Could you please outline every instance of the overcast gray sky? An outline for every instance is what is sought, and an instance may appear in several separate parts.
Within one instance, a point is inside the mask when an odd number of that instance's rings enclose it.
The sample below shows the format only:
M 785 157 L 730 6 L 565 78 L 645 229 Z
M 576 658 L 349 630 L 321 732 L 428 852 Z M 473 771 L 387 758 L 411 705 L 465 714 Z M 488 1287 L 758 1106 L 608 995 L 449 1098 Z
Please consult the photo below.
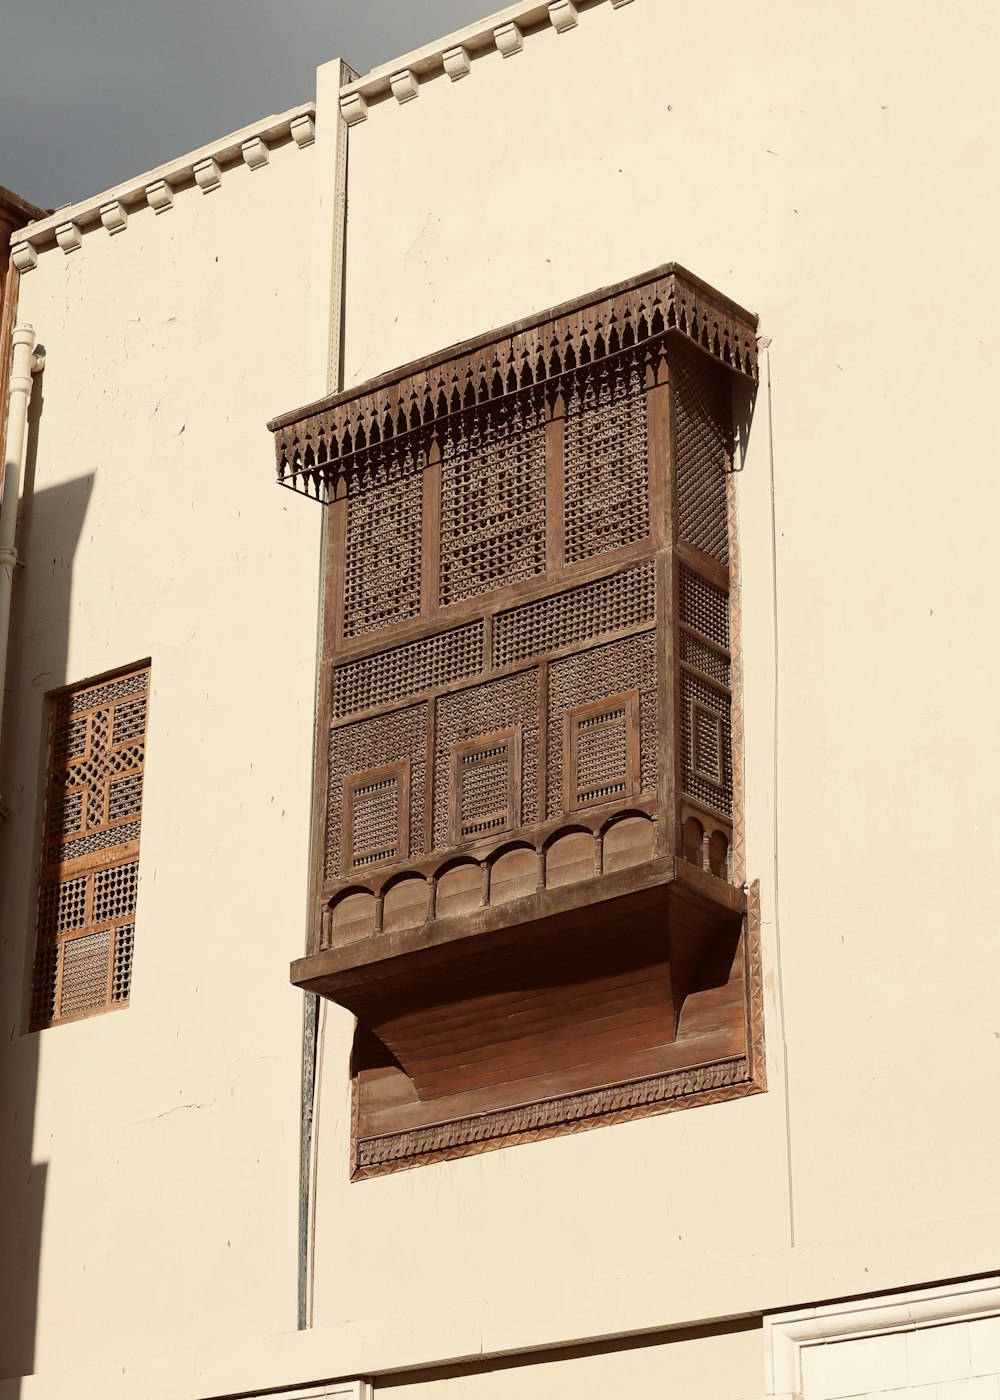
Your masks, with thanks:
M 499 9 L 504 0 L 0 0 L 0 183 L 45 208 L 80 200 L 250 123 L 315 97 L 315 66 L 339 54 L 361 72 Z

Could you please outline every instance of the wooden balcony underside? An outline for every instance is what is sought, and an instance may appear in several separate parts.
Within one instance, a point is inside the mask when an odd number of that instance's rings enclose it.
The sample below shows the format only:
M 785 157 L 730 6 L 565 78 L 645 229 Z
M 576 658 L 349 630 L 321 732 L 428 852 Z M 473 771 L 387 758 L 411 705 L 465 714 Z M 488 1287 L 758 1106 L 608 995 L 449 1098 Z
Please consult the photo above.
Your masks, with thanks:
M 440 919 L 305 958 L 294 966 L 294 982 L 350 1008 L 363 1027 L 356 1053 L 364 1131 L 382 1132 L 514 1105 L 745 1053 L 745 1030 L 740 1009 L 743 974 L 740 941 L 743 893 L 672 857 L 559 889 L 543 890 L 505 905 Z

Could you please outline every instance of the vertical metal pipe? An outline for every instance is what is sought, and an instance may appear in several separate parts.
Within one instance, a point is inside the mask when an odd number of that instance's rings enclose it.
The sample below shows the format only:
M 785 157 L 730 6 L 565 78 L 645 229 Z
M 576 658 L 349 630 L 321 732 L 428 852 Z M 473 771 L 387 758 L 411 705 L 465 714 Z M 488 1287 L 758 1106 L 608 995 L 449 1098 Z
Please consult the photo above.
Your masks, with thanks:
M 310 324 L 311 368 L 325 362 L 325 393 L 342 388 L 342 359 L 344 328 L 344 285 L 348 146 L 347 126 L 340 109 L 340 88 L 359 75 L 342 60 L 336 59 L 318 69 L 316 185 L 314 193 L 313 273 L 324 294 L 314 299 L 314 319 Z M 322 1031 L 317 994 L 304 994 L 298 1236 L 297 1326 L 301 1331 L 312 1325 L 312 1292 L 316 1162 L 319 1142 L 313 1138 L 317 1111 L 317 1058 Z M 322 530 L 317 628 L 316 727 L 314 734 L 313 775 L 317 772 L 317 752 L 324 752 L 325 736 L 318 732 L 324 676 L 323 660 L 326 631 L 324 604 L 328 568 L 335 562 L 326 558 L 328 530 Z M 316 870 L 311 871 L 309 921 L 315 917 Z M 310 848 L 315 862 L 315 832 L 310 833 Z
M 311 1217 L 310 1204 L 310 1186 L 316 1066 L 318 1007 L 318 997 L 315 993 L 304 992 L 300 1144 L 300 1175 L 298 1229 L 298 1294 L 297 1327 L 302 1331 L 309 1326 L 308 1306 Z
M 35 352 L 35 330 L 30 324 L 23 323 L 16 326 L 12 335 L 12 361 L 8 387 L 8 407 L 2 494 L 0 498 L 0 754 L 2 750 L 3 704 L 6 676 L 14 572 L 18 559 L 15 543 L 18 505 L 27 434 L 27 419 L 34 373 L 44 366 L 44 354 Z M 0 814 L 7 814 L 0 797 Z

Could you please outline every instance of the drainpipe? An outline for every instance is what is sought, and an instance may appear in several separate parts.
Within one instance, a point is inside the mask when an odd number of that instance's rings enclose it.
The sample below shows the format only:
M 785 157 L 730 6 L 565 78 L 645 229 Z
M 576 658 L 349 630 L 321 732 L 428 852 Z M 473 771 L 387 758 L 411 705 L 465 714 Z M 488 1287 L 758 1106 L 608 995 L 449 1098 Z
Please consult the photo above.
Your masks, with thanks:
M 27 434 L 27 418 L 32 386 L 32 375 L 44 367 L 44 351 L 35 349 L 35 330 L 30 324 L 23 323 L 16 326 L 12 335 L 12 351 L 2 493 L 0 500 L 0 754 L 2 750 L 3 705 L 8 651 L 10 615 L 14 571 L 18 558 L 15 546 L 17 511 Z M 0 796 L 0 819 L 6 819 L 7 809 Z

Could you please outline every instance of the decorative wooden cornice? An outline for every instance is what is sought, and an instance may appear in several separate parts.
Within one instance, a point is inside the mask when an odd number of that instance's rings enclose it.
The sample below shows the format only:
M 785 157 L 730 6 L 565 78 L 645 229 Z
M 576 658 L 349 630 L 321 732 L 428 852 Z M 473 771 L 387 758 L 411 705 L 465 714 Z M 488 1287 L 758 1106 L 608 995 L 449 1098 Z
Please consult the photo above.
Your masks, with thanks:
M 341 91 L 341 108 L 348 125 L 355 125 L 369 117 L 369 108 L 393 96 L 400 103 L 414 99 L 424 81 L 447 75 L 453 82 L 468 75 L 473 61 L 480 57 L 498 52 L 506 59 L 522 52 L 526 39 L 550 27 L 562 35 L 576 27 L 583 12 L 608 0 L 519 0 L 519 2 L 379 67 L 345 85 Z M 633 0 L 609 0 L 613 9 L 621 9 Z
M 670 262 L 648 273 L 448 349 L 271 421 L 267 427 L 274 433 L 278 482 L 324 502 L 335 496 L 338 482 L 350 474 L 356 454 L 373 445 L 430 427 L 441 420 L 535 386 L 557 385 L 561 377 L 586 365 L 625 353 L 652 353 L 670 332 L 681 334 L 718 361 L 751 380 L 757 379 L 756 317 L 678 265 Z
M 253 172 L 267 166 L 270 150 L 277 144 L 293 142 L 299 148 L 312 144 L 315 138 L 315 106 L 312 102 L 265 119 L 93 197 L 46 215 L 25 205 L 36 216 L 34 221 L 20 227 L 10 236 L 13 264 L 23 273 L 35 267 L 40 252 L 57 245 L 67 254 L 79 250 L 86 235 L 103 227 L 112 236 L 127 228 L 129 214 L 147 205 L 158 214 L 172 209 L 177 192 L 199 189 L 206 194 L 217 188 L 230 168 L 244 162 Z

